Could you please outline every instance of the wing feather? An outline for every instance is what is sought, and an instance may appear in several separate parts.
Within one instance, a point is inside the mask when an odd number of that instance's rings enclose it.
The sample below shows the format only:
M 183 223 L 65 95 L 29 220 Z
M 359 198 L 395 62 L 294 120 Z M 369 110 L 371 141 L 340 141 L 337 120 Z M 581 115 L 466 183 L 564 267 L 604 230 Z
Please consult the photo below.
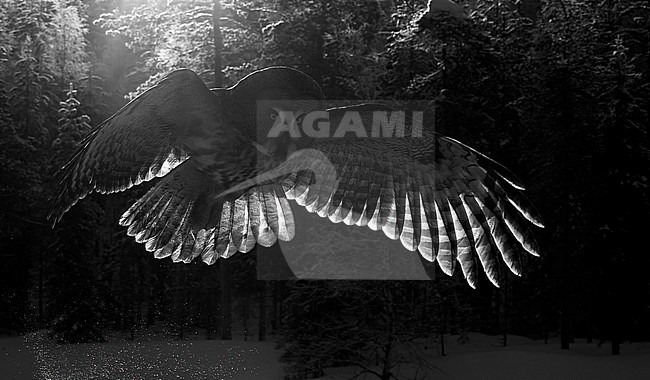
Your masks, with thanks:
M 151 179 L 164 176 L 190 157 L 192 148 L 191 140 L 207 140 L 207 132 L 216 128 L 204 128 L 220 124 L 218 97 L 207 88 L 196 74 L 189 70 L 178 70 L 171 73 L 160 82 L 129 103 L 100 125 L 80 142 L 77 150 L 56 175 L 56 186 L 53 197 L 53 207 L 49 217 L 56 223 L 68 209 L 91 192 L 96 191 L 103 194 L 122 191 Z
M 452 139 L 426 130 L 421 138 L 395 138 L 389 139 L 361 138 L 348 134 L 344 138 L 308 140 L 301 145 L 302 151 L 316 151 L 325 156 L 318 166 L 311 166 L 310 170 L 316 172 L 305 192 L 309 194 L 306 206 L 310 212 L 314 212 L 335 222 L 344 222 L 383 231 L 388 238 L 399 239 L 406 249 L 419 251 L 426 260 L 437 261 L 443 272 L 452 276 L 457 263 L 470 286 L 475 287 L 478 280 L 478 267 L 482 268 L 491 282 L 498 286 L 501 275 L 497 253 L 514 274 L 522 274 L 520 247 L 535 255 L 539 252 L 528 222 L 542 227 L 541 219 L 530 203 L 521 193 L 523 189 L 521 182 L 506 168 L 471 148 Z M 367 113 L 373 110 L 365 105 L 339 108 L 330 111 L 330 120 L 337 120 L 341 113 L 351 110 L 361 112 L 363 120 L 373 119 Z M 301 157 L 308 161 L 314 154 Z
M 199 170 L 191 159 L 175 169 L 153 187 L 125 213 L 120 220 L 120 224 L 128 227 L 128 234 L 133 236 L 158 258 L 171 257 L 173 261 L 189 263 L 200 255 L 207 264 L 212 264 L 219 258 L 227 258 L 238 252 L 250 252 L 257 243 L 266 246 L 272 246 L 277 240 L 291 240 L 295 234 L 295 224 L 290 206 L 280 184 L 265 185 L 253 188 L 227 199 L 216 197 L 222 190 L 217 182 Z

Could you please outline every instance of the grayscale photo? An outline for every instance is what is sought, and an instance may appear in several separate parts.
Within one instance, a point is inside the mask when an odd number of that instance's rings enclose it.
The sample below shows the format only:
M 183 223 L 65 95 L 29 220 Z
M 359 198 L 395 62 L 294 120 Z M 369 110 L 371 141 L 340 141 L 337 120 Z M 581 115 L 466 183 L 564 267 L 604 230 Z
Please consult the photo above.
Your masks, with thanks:
M 81 380 L 215 379 L 220 380 L 650 379 L 650 253 L 643 240 L 650 230 L 650 4 L 642 0 L 2 0 L 0 8 L 0 379 Z

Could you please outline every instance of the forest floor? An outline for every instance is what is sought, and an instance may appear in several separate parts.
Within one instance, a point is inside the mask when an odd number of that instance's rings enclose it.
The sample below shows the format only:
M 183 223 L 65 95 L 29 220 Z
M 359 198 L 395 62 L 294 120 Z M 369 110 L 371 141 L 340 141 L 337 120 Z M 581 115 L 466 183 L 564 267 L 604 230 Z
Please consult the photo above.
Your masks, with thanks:
M 71 379 L 283 379 L 283 364 L 278 362 L 281 353 L 273 342 L 205 340 L 198 336 L 181 341 L 169 340 L 159 334 L 138 337 L 138 341 L 124 341 L 122 336 L 112 336 L 107 343 L 56 345 L 49 340 L 44 331 L 24 336 L 0 336 L 0 379 Z M 549 340 L 549 344 L 516 336 L 508 336 L 508 347 L 501 347 L 499 337 L 470 333 L 466 343 L 460 343 L 457 336 L 445 336 L 446 357 L 440 355 L 439 345 L 426 349 L 421 345 L 408 351 L 423 359 L 419 365 L 405 364 L 394 368 L 400 379 L 637 379 L 650 378 L 650 343 L 623 343 L 620 356 L 610 356 L 610 344 L 587 343 L 578 339 L 567 352 L 560 349 L 556 339 Z M 326 368 L 323 380 L 348 379 L 361 372 L 357 366 Z M 376 376 L 362 375 L 357 379 L 376 379 Z
M 137 340 L 131 341 L 123 333 L 108 334 L 106 343 L 62 344 L 53 343 L 44 330 L 26 336 L 0 337 L 0 380 L 20 380 L 24 379 L 53 380 L 75 380 L 98 379 L 114 380 L 187 379 L 282 379 L 284 375 L 283 365 L 278 361 L 282 351 L 275 349 L 276 345 L 273 341 L 264 342 L 236 340 L 231 341 L 207 340 L 201 335 L 189 333 L 183 341 L 170 339 L 163 333 L 138 334 Z
M 503 347 L 499 336 L 490 336 L 471 332 L 466 343 L 459 343 L 459 336 L 445 335 L 445 356 L 441 356 L 439 344 L 426 350 L 420 346 L 415 355 L 424 358 L 417 367 L 408 363 L 394 367 L 394 373 L 399 373 L 403 379 L 545 379 L 650 379 L 650 342 L 626 343 L 621 344 L 621 355 L 612 357 L 610 341 L 599 345 L 597 339 L 592 343 L 587 343 L 586 339 L 577 339 L 570 346 L 570 350 L 561 350 L 559 338 L 549 339 L 548 344 L 541 340 L 533 340 L 525 337 L 508 335 L 508 347 Z M 362 371 L 359 367 L 327 368 L 324 376 L 319 380 L 336 380 L 349 379 Z M 377 379 L 377 376 L 364 374 L 355 378 L 359 380 Z M 413 348 L 407 356 L 413 356 Z M 378 367 L 372 369 L 378 371 Z

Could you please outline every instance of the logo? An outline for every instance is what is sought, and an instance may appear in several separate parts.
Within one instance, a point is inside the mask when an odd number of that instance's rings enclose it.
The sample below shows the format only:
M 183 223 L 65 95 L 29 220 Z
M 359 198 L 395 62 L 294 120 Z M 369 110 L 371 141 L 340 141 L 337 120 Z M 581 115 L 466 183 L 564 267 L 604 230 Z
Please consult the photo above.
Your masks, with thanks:
M 308 109 L 311 103 L 307 101 L 264 100 L 258 101 L 257 108 L 258 131 L 265 133 L 259 138 L 277 138 L 286 134 L 294 139 L 303 137 L 312 138 L 346 138 L 350 137 L 363 138 L 422 138 L 424 126 L 432 129 L 435 125 L 435 109 L 432 101 L 417 101 L 381 103 L 371 102 L 348 106 L 344 105 L 323 110 Z M 335 101 L 331 104 L 346 104 L 351 101 Z M 305 107 L 306 111 L 301 110 L 301 106 Z
M 291 210 L 276 211 L 293 220 L 295 235 L 268 248 L 258 246 L 257 274 L 259 279 L 390 279 L 397 280 L 431 279 L 433 264 L 423 261 L 418 252 L 408 252 L 398 239 L 392 241 L 382 231 L 369 228 L 380 214 L 379 205 L 373 205 L 374 213 L 368 214 L 364 205 L 359 203 L 360 196 L 377 184 L 368 184 L 375 179 L 367 177 L 371 171 L 379 182 L 386 160 L 372 167 L 372 159 L 391 160 L 385 157 L 347 155 L 350 149 L 354 150 L 355 139 L 405 139 L 405 145 L 420 137 L 435 126 L 435 111 L 430 101 L 383 104 L 374 102 L 347 106 L 351 101 L 340 101 L 341 106 L 322 110 L 301 110 L 301 103 L 308 109 L 309 102 L 259 101 L 258 106 L 258 141 L 251 142 L 260 154 L 258 162 L 265 163 L 274 158 L 274 152 L 287 153 L 282 162 L 227 190 L 220 195 L 241 191 L 264 184 L 281 183 Z M 382 205 L 382 214 L 395 207 L 395 201 Z M 277 270 L 278 261 L 285 262 L 290 272 Z M 371 166 L 367 173 L 362 173 L 360 162 Z M 294 144 L 297 150 L 285 148 Z M 306 138 L 304 145 L 299 142 L 302 138 Z
M 330 111 L 312 111 L 298 118 L 293 111 L 279 111 L 274 123 L 268 133 L 268 137 L 275 138 L 286 132 L 293 138 L 299 138 L 305 136 L 315 138 L 341 138 L 351 134 L 359 138 L 380 138 L 407 137 L 406 130 L 410 131 L 409 136 L 415 138 L 422 137 L 423 111 L 413 111 L 407 116 L 406 111 L 374 110 L 362 117 L 361 112 L 352 110 L 346 110 L 333 121 L 330 117 Z M 295 128 L 294 123 L 300 124 L 301 128 Z

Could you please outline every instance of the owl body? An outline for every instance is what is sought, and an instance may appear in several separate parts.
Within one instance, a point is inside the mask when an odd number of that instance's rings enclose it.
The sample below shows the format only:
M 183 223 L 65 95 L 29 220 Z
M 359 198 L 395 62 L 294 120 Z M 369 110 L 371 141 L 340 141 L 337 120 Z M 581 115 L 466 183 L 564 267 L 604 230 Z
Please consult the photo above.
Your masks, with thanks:
M 326 110 L 323 92 L 315 81 L 302 72 L 283 66 L 256 71 L 228 89 L 208 90 L 198 76 L 187 69 L 174 72 L 120 110 L 86 137 L 58 175 L 51 216 L 55 222 L 80 199 L 94 191 L 105 193 L 121 191 L 157 177 L 163 177 L 120 217 L 120 225 L 157 258 L 170 257 L 175 261 L 190 262 L 198 257 L 210 264 L 239 252 L 248 252 L 257 244 L 268 247 L 278 242 L 291 240 L 297 232 L 291 206 L 292 202 L 333 222 L 379 229 L 390 239 L 399 240 L 407 251 L 417 251 L 426 260 L 438 263 L 443 272 L 451 276 L 458 266 L 470 286 L 475 286 L 480 267 L 492 283 L 498 286 L 503 262 L 516 275 L 522 274 L 521 251 L 539 255 L 529 224 L 542 226 L 541 219 L 523 194 L 521 182 L 503 166 L 458 141 L 435 133 L 431 124 L 419 125 L 412 120 L 398 136 L 377 133 L 376 115 L 394 111 L 383 105 L 357 105 Z M 298 133 L 306 114 L 327 111 L 331 125 L 343 125 L 343 131 L 354 127 L 348 120 L 361 120 L 360 130 L 318 137 Z

